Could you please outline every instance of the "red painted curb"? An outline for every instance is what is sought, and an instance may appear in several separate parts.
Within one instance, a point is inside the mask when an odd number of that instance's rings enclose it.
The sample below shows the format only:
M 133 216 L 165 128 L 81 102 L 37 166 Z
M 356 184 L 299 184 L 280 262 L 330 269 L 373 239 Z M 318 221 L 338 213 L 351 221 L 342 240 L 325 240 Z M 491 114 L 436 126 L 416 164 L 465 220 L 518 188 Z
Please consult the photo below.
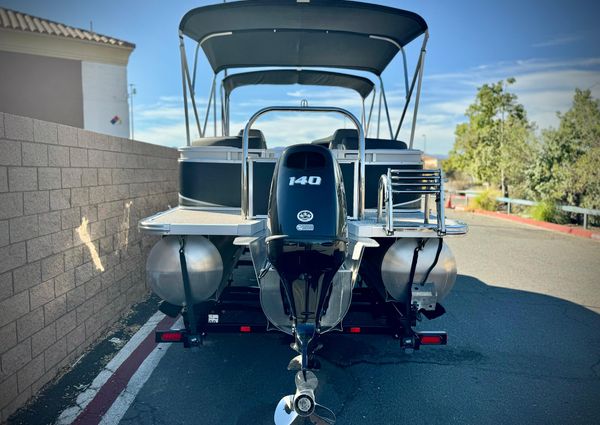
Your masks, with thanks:
M 584 229 L 542 221 L 499 212 L 482 210 L 477 209 L 472 212 L 482 215 L 490 216 L 526 224 L 562 233 L 570 234 L 574 236 L 598 240 L 600 240 L 600 233 Z
M 95 396 L 75 420 L 72 425 L 83 425 L 98 424 L 117 398 L 125 388 L 134 374 L 142 363 L 154 349 L 156 345 L 154 332 L 150 332 L 147 337 L 143 340 L 100 389 Z M 155 329 L 164 328 L 169 329 L 173 324 L 176 319 L 165 316 L 157 325 Z

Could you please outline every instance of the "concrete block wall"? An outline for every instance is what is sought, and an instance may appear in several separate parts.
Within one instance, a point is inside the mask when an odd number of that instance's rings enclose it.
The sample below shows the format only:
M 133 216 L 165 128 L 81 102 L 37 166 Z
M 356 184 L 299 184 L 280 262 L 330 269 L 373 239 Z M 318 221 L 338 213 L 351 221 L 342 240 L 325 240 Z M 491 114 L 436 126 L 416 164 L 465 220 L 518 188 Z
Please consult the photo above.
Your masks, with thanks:
M 76 128 L 0 112 L 0 422 L 4 421 L 64 367 L 70 364 L 134 303 L 141 300 L 147 292 L 144 275 L 146 255 L 156 239 L 140 235 L 136 227 L 139 219 L 177 204 L 177 151 L 173 149 L 90 132 Z

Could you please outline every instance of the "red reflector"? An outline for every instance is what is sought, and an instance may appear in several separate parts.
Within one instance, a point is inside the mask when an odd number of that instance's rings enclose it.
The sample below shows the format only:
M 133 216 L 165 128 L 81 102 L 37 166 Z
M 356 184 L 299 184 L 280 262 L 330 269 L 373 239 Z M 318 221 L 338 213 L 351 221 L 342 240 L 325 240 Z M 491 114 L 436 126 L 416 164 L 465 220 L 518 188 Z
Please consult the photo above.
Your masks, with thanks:
M 240 326 L 240 332 L 248 333 L 251 332 L 251 327 L 249 326 Z
M 361 328 L 359 327 L 351 327 L 350 329 L 350 333 L 361 333 Z
M 428 345 L 438 345 L 442 344 L 442 337 L 438 335 L 425 335 L 420 337 L 420 340 L 421 344 Z
M 182 333 L 178 332 L 165 332 L 160 335 L 161 341 L 170 342 L 177 342 L 181 341 L 183 336 Z

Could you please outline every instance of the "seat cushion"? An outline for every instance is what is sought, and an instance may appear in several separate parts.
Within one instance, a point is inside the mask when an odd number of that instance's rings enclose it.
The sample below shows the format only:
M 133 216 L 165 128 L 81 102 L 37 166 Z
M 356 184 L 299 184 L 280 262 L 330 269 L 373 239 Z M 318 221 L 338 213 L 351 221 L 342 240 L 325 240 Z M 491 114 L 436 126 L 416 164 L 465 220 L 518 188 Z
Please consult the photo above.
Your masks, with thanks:
M 240 130 L 237 136 L 206 137 L 198 139 L 192 142 L 192 146 L 218 146 L 227 147 L 242 148 L 242 140 L 243 130 Z M 263 133 L 257 129 L 251 129 L 249 137 L 249 149 L 267 149 Z
M 330 149 L 337 149 L 358 150 L 358 132 L 354 129 L 337 129 L 333 136 L 329 146 Z M 389 149 L 398 150 L 407 149 L 407 144 L 401 141 L 388 139 L 366 138 L 365 141 L 365 146 L 367 150 L 373 149 L 376 150 Z

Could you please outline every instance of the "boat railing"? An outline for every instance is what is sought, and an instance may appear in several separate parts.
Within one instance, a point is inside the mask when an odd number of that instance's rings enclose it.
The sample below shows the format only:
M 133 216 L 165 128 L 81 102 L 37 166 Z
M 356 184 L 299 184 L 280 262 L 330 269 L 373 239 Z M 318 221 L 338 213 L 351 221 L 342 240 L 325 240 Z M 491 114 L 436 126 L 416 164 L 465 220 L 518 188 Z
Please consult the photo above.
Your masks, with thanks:
M 358 132 L 359 152 L 358 182 L 359 188 L 358 196 L 357 215 L 359 219 L 364 219 L 365 203 L 365 164 L 366 160 L 365 147 L 365 137 L 363 127 L 360 121 L 350 112 L 342 108 L 335 107 L 315 106 L 270 106 L 257 111 L 249 120 L 244 128 L 242 140 L 242 161 L 241 184 L 241 212 L 244 219 L 249 218 L 249 170 L 249 134 L 253 124 L 264 114 L 272 112 L 301 112 L 324 113 L 337 113 L 349 118 L 356 128 Z
M 427 170 L 419 169 L 395 169 L 389 168 L 387 174 L 381 175 L 379 183 L 377 218 L 378 222 L 382 223 L 387 234 L 392 236 L 398 228 L 417 228 L 434 230 L 441 236 L 446 235 L 444 201 L 443 174 L 440 169 Z M 420 203 L 423 207 L 423 214 L 422 221 L 416 223 L 402 220 L 404 212 L 413 215 L 413 209 L 409 210 L 400 208 Z M 419 195 L 418 198 L 407 201 L 395 202 L 394 198 L 403 195 Z M 432 217 L 430 212 L 429 203 L 432 196 L 436 205 L 435 223 L 431 222 Z

